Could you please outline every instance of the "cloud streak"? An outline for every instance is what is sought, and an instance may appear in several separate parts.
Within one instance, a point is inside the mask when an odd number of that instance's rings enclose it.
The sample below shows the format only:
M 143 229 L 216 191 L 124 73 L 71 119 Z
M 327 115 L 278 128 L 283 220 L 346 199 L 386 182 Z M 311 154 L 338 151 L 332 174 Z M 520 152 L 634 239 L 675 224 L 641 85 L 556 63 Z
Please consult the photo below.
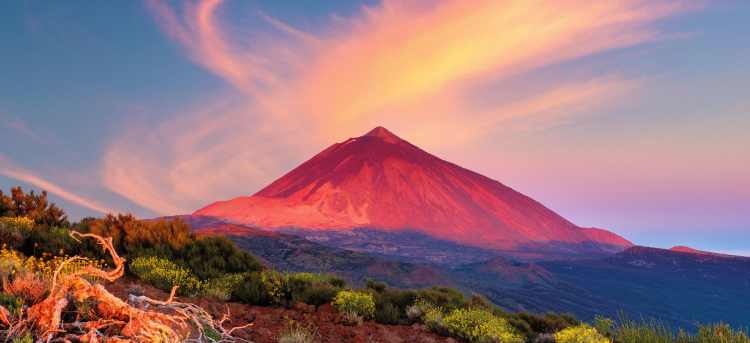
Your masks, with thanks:
M 44 144 L 48 143 L 48 140 L 27 125 L 21 118 L 4 115 L 3 113 L 0 113 L 0 118 L 3 122 L 3 126 L 25 137 L 30 139 L 34 142 L 40 144 Z
M 72 203 L 103 214 L 114 213 L 118 213 L 116 211 L 98 203 L 98 202 L 85 198 L 66 189 L 29 171 L 15 165 L 4 156 L 0 155 L 0 175 L 15 179 L 33 185 L 58 196 Z
M 222 8 L 231 4 L 217 0 L 193 1 L 178 9 L 157 0 L 145 2 L 163 31 L 183 48 L 191 59 L 232 86 L 240 95 L 227 94 L 220 104 L 197 104 L 195 112 L 176 114 L 179 120 L 162 123 L 158 128 L 134 127 L 112 141 L 103 160 L 103 174 L 107 188 L 153 211 L 164 214 L 188 212 L 212 200 L 251 192 L 290 166 L 287 159 L 299 159 L 325 145 L 382 124 L 427 148 L 439 148 L 450 135 L 452 144 L 468 144 L 499 128 L 525 130 L 545 127 L 604 104 L 633 90 L 636 81 L 620 76 L 615 72 L 546 78 L 531 85 L 527 91 L 516 91 L 523 76 L 534 71 L 610 50 L 629 47 L 662 38 L 654 23 L 689 9 L 683 2 L 669 0 L 600 2 L 568 1 L 465 1 L 417 2 L 385 1 L 375 6 L 364 7 L 352 17 L 333 17 L 328 25 L 307 33 L 262 13 L 256 15 L 258 28 L 249 33 L 219 16 Z M 153 144 L 134 144 L 140 135 Z

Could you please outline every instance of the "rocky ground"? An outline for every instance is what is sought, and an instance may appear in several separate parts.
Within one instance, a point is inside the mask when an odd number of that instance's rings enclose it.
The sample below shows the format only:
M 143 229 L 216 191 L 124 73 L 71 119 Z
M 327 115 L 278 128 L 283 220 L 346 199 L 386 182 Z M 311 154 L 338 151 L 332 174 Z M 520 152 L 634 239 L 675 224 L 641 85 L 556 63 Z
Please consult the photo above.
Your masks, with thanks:
M 200 298 L 180 299 L 180 301 L 191 302 L 199 305 L 210 312 L 216 318 L 220 318 L 228 309 L 232 315 L 230 323 L 226 327 L 239 326 L 248 323 L 255 323 L 251 328 L 239 332 L 238 336 L 245 338 L 257 343 L 277 343 L 280 334 L 291 320 L 316 329 L 318 336 L 317 342 L 390 343 L 421 343 L 456 342 L 453 338 L 442 337 L 429 332 L 421 325 L 402 326 L 398 325 L 382 325 L 369 320 L 358 326 L 344 325 L 338 313 L 329 305 L 324 305 L 317 308 L 303 304 L 299 304 L 289 309 L 284 308 L 253 306 L 236 303 L 227 303 L 214 300 Z M 155 299 L 167 299 L 167 293 L 129 278 L 123 278 L 114 283 L 105 285 L 111 292 L 122 299 L 126 299 L 129 293 L 144 294 Z

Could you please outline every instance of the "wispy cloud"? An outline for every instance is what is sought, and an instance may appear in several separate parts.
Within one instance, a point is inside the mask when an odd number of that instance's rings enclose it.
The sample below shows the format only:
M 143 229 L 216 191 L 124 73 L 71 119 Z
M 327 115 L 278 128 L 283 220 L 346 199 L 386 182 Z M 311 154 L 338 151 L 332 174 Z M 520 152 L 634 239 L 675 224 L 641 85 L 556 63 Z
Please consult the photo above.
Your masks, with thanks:
M 3 123 L 2 125 L 8 129 L 12 130 L 21 135 L 26 137 L 36 143 L 43 144 L 47 143 L 48 141 L 44 136 L 38 133 L 34 130 L 28 126 L 26 122 L 20 118 L 7 115 L 0 113 L 0 119 Z
M 110 213 L 118 212 L 87 198 L 81 196 L 37 175 L 30 171 L 16 165 L 4 156 L 0 155 L 0 175 L 15 179 L 35 186 L 47 191 L 75 204 L 94 211 L 105 214 Z
M 312 152 L 312 148 L 365 131 L 376 125 L 385 125 L 421 145 L 436 147 L 444 144 L 446 135 L 456 136 L 451 141 L 470 142 L 502 126 L 524 129 L 543 127 L 628 93 L 636 82 L 616 73 L 581 73 L 573 77 L 550 77 L 536 83 L 526 92 L 516 92 L 519 77 L 536 70 L 605 51 L 642 44 L 663 37 L 653 24 L 688 8 L 683 2 L 670 0 L 598 2 L 578 1 L 444 1 L 435 3 L 390 1 L 364 8 L 350 18 L 333 17 L 329 25 L 308 33 L 259 12 L 256 19 L 267 26 L 250 34 L 218 16 L 222 0 L 191 2 L 179 9 L 157 0 L 148 0 L 147 5 L 166 34 L 183 47 L 193 61 L 231 84 L 242 96 L 227 95 L 228 100 L 221 106 L 212 103 L 152 130 L 136 127 L 111 142 L 102 166 L 106 184 L 111 190 L 161 214 L 189 211 L 210 200 L 250 192 L 277 173 L 286 161 L 275 152 L 284 149 L 286 158 Z M 139 131 L 155 144 L 132 144 Z

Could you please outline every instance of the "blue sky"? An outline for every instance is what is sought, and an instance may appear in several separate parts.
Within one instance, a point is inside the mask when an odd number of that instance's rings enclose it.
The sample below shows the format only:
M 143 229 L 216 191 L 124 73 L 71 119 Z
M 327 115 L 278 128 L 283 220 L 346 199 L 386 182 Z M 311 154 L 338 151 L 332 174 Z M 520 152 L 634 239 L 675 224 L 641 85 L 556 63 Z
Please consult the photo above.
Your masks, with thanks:
M 494 3 L 446 1 L 412 6 L 390 2 L 306 1 L 208 2 L 5 2 L 0 5 L 0 147 L 0 186 L 56 187 L 52 197 L 76 219 L 106 210 L 132 212 L 143 217 L 190 211 L 217 200 L 250 194 L 330 144 L 382 125 L 434 154 L 498 180 L 538 200 L 579 225 L 609 228 L 640 244 L 664 247 L 681 244 L 698 248 L 750 254 L 750 152 L 750 97 L 750 45 L 747 41 L 750 6 L 747 2 L 630 1 L 593 8 L 577 2 L 516 6 L 516 17 L 505 15 L 514 9 Z M 584 18 L 581 26 L 555 19 Z M 604 20 L 626 13 L 632 14 L 622 21 Z

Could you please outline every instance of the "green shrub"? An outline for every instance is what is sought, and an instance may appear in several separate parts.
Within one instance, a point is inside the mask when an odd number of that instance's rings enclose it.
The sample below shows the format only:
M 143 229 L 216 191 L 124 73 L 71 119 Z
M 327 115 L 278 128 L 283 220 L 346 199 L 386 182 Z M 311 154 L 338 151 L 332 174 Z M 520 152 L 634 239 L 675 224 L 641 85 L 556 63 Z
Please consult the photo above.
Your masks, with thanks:
M 176 250 L 176 253 L 195 274 L 197 276 L 202 279 L 208 279 L 217 278 L 229 273 L 241 273 L 259 271 L 263 269 L 261 263 L 252 255 L 239 249 L 228 238 L 211 236 L 212 237 L 203 237 L 186 242 L 184 246 L 181 250 Z
M 418 290 L 416 297 L 434 305 L 442 307 L 449 311 L 458 308 L 463 307 L 465 303 L 464 295 L 458 290 L 446 287 L 434 287 L 430 288 Z
M 592 327 L 582 323 L 581 325 L 570 327 L 556 333 L 554 336 L 557 343 L 612 343 L 609 339 L 600 334 L 597 330 Z
M 385 291 L 387 289 L 387 285 L 385 283 L 370 279 L 367 279 L 366 282 L 365 287 L 378 293 Z
M 422 321 L 428 329 L 432 331 L 441 335 L 448 335 L 448 331 L 445 325 L 444 320 L 444 313 L 442 308 L 430 305 L 424 307 L 424 311 L 422 317 Z
M 151 256 L 149 257 L 137 257 L 130 263 L 129 270 L 140 279 L 158 288 L 166 291 L 171 290 L 173 286 L 178 286 L 178 294 L 192 296 L 200 294 L 205 290 L 206 284 L 193 275 L 189 269 L 180 266 L 166 259 Z
M 408 306 L 406 310 L 406 314 L 408 319 L 412 321 L 418 320 L 424 316 L 429 309 L 435 308 L 435 306 L 421 299 L 417 299 L 413 304 Z
M 376 309 L 374 317 L 374 320 L 379 323 L 393 325 L 404 324 L 405 320 L 405 310 L 401 310 L 392 303 L 385 303 L 375 307 Z
M 367 319 L 373 318 L 375 311 L 375 305 L 373 297 L 371 294 L 362 292 L 345 290 L 339 292 L 334 299 L 333 305 L 340 313 L 352 313 L 362 317 L 362 318 Z
M 241 283 L 234 290 L 232 294 L 232 299 L 248 304 L 265 306 L 271 304 L 271 302 L 267 295 L 264 285 L 261 279 L 260 272 L 247 273 Z
M 16 249 L 20 248 L 28 235 L 32 231 L 34 224 L 33 220 L 26 217 L 0 217 L 0 242 L 7 247 L 12 249 Z
M 242 281 L 235 289 L 232 295 L 233 299 L 244 303 L 263 306 L 274 305 L 280 305 L 284 304 L 286 299 L 285 287 L 285 277 L 281 274 L 272 270 L 263 270 L 265 271 L 246 273 Z
M 449 314 L 443 318 L 444 325 L 451 336 L 465 340 L 469 342 L 491 342 L 514 343 L 523 343 L 524 339 L 521 335 L 517 334 L 505 319 L 497 316 L 487 310 L 474 308 L 460 308 L 454 310 Z
M 61 255 L 77 255 L 91 257 L 101 257 L 102 253 L 95 253 L 94 251 L 102 251 L 97 247 L 92 247 L 95 249 L 82 249 L 81 245 L 70 236 L 70 229 L 58 227 L 37 227 L 29 232 L 21 251 L 30 256 L 40 256 L 46 253 Z
M 543 315 L 531 314 L 524 312 L 511 314 L 507 313 L 499 314 L 503 317 L 513 326 L 516 331 L 524 335 L 531 340 L 543 334 L 553 334 L 569 327 L 581 324 L 576 318 L 568 314 L 562 314 L 548 313 Z
M 318 306 L 332 302 L 336 295 L 341 289 L 328 284 L 316 283 L 298 293 L 293 293 L 293 302 L 301 302 L 310 305 Z
M 230 299 L 235 289 L 237 289 L 243 281 L 246 275 L 238 272 L 233 274 L 228 274 L 221 277 L 208 280 L 204 293 L 205 296 L 214 298 L 219 300 L 226 301 Z
M 292 273 L 286 275 L 285 282 L 285 291 L 287 299 L 290 304 L 301 302 L 311 305 L 319 306 L 331 302 L 345 284 L 342 279 L 329 275 L 306 273 Z
M 47 196 L 47 192 L 43 191 L 37 194 L 33 190 L 27 193 L 24 192 L 21 187 L 12 187 L 10 196 L 6 196 L 0 189 L 0 217 L 27 217 L 37 224 L 51 226 L 69 226 L 67 218 L 63 210 L 59 208 L 54 204 L 49 202 Z
M 594 320 L 593 325 L 596 331 L 607 337 L 612 337 L 613 335 L 614 322 L 612 319 L 597 315 Z

